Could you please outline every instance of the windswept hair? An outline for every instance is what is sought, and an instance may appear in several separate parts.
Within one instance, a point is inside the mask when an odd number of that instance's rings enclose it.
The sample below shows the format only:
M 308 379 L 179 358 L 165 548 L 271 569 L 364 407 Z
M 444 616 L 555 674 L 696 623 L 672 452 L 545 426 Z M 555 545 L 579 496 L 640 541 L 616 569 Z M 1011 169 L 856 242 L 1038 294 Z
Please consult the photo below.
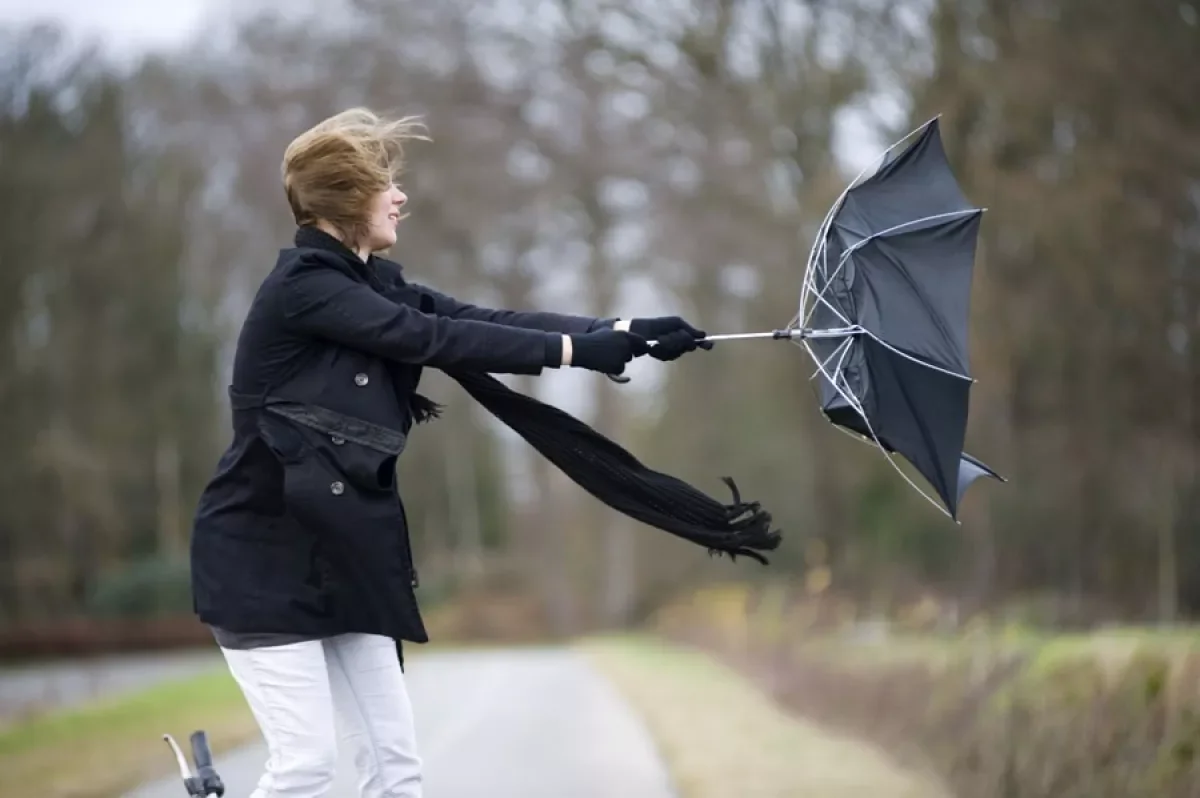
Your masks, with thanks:
M 370 204 L 373 197 L 389 188 L 397 179 L 404 167 L 404 143 L 411 140 L 428 140 L 419 118 L 410 116 L 389 120 L 365 108 L 353 108 L 326 119 L 294 139 L 284 152 L 282 174 L 286 197 L 297 225 L 311 225 L 323 220 L 333 227 L 349 246 L 354 246 L 365 236 Z

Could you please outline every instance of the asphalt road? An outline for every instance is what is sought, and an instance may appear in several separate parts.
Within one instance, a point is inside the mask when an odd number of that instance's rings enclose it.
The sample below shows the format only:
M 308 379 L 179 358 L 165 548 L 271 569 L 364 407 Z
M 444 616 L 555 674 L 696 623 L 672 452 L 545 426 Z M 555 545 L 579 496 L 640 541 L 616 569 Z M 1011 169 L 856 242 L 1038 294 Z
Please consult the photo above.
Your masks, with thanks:
M 406 671 L 416 714 L 419 751 L 425 764 L 424 795 L 431 798 L 672 798 L 675 792 L 648 735 L 618 693 L 575 651 L 553 648 L 423 653 L 411 658 Z M 226 798 L 249 798 L 267 756 L 262 745 L 253 745 L 220 758 L 215 764 L 227 788 Z M 138 789 L 123 798 L 183 798 L 186 794 L 177 776 Z M 341 752 L 336 783 L 328 798 L 356 798 L 353 767 L 347 751 Z

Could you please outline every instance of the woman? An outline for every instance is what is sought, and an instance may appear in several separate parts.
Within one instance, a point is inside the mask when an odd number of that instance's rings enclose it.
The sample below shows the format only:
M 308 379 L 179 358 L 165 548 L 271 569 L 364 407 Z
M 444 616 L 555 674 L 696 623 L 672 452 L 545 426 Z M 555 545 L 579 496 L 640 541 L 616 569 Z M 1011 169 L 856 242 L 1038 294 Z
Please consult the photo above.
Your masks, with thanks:
M 393 246 L 406 197 L 395 185 L 406 140 L 419 137 L 412 120 L 386 121 L 357 108 L 330 118 L 292 141 L 283 160 L 283 184 L 298 230 L 257 292 L 238 339 L 230 393 L 235 436 L 199 502 L 192 540 L 192 573 L 196 612 L 213 632 L 267 742 L 270 760 L 252 798 L 316 798 L 329 790 L 336 758 L 334 712 L 346 723 L 364 798 L 406 798 L 421 794 L 421 771 L 399 649 L 400 641 L 427 641 L 414 592 L 418 582 L 394 468 L 414 421 L 424 420 L 435 407 L 415 392 L 423 367 L 537 375 L 545 368 L 575 367 L 618 375 L 633 358 L 648 353 L 668 361 L 698 347 L 704 334 L 677 317 L 620 321 L 547 313 L 524 313 L 477 308 L 405 280 L 400 267 L 374 254 Z

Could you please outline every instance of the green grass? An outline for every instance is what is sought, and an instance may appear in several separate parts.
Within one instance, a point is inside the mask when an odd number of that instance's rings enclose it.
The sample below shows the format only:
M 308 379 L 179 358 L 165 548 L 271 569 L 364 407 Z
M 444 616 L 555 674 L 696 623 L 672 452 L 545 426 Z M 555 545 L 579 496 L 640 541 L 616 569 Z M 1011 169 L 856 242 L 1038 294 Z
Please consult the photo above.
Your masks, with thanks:
M 817 637 L 798 644 L 798 650 L 810 654 L 829 656 L 851 667 L 857 662 L 867 666 L 883 664 L 941 664 L 970 655 L 989 657 L 1008 655 L 1022 655 L 1028 657 L 1030 669 L 1035 672 L 1054 668 L 1070 661 L 1089 660 L 1110 669 L 1119 669 L 1140 652 L 1153 653 L 1175 661 L 1200 650 L 1200 631 L 1191 629 L 1159 629 L 1147 627 L 1120 627 L 1097 632 L 1079 633 L 1046 633 L 1020 629 L 996 630 L 953 636 L 945 636 L 899 633 L 874 642 L 860 642 L 834 637 Z
M 160 684 L 144 691 L 97 702 L 76 709 L 52 713 L 0 731 L 0 795 L 35 795 L 41 798 L 111 798 L 145 779 L 169 773 L 174 762 L 161 734 L 169 732 L 185 746 L 188 735 L 199 727 L 209 732 L 214 751 L 225 750 L 257 734 L 253 719 L 235 682 L 223 668 L 197 677 Z
M 842 736 L 790 715 L 743 677 L 700 651 L 671 645 L 654 638 L 636 636 L 592 639 L 580 645 L 603 674 L 610 678 L 644 719 L 671 773 L 681 798 L 801 798 L 937 798 L 945 793 L 933 781 L 898 768 L 883 752 L 863 742 Z

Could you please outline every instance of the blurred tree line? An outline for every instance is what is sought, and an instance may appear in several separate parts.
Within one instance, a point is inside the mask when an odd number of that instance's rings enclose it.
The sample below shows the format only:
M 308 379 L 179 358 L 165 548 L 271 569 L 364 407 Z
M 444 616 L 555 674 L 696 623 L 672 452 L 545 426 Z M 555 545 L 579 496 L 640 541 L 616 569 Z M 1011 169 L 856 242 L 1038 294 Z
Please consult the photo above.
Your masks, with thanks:
M 829 568 L 835 587 L 931 586 L 975 605 L 1041 591 L 1073 610 L 1168 618 L 1200 606 L 1200 482 L 1197 478 L 1200 294 L 1200 5 L 1067 0 L 702 0 L 657 4 L 610 0 L 498 3 L 342 0 L 325 4 L 320 24 L 302 6 L 255 0 L 181 49 L 128 64 L 43 27 L 0 33 L 0 414 L 0 621 L 187 608 L 186 553 L 191 507 L 228 438 L 224 393 L 232 339 L 253 291 L 292 232 L 278 177 L 283 146 L 308 125 L 351 104 L 426 116 L 433 142 L 412 147 L 411 211 L 394 254 L 417 279 L 476 303 L 607 315 L 681 312 L 714 333 L 779 328 L 794 314 L 811 237 L 829 205 L 872 152 L 839 159 L 847 129 L 865 130 L 881 147 L 939 112 L 952 161 L 973 201 L 986 208 L 972 311 L 975 387 L 968 448 L 1012 480 L 974 488 L 956 528 L 917 497 L 874 451 L 848 442 L 819 418 L 802 353 L 781 343 L 732 342 L 671 364 L 636 363 L 629 387 L 571 372 L 513 380 L 518 388 L 564 403 L 650 463 L 719 494 L 724 473 L 773 511 L 786 536 L 771 573 Z M 760 573 L 626 521 L 582 494 L 434 372 L 427 391 L 449 405 L 446 419 L 420 429 L 399 470 L 429 593 L 439 596 L 484 579 L 514 584 L 536 596 L 558 628 L 631 620 L 689 581 Z

